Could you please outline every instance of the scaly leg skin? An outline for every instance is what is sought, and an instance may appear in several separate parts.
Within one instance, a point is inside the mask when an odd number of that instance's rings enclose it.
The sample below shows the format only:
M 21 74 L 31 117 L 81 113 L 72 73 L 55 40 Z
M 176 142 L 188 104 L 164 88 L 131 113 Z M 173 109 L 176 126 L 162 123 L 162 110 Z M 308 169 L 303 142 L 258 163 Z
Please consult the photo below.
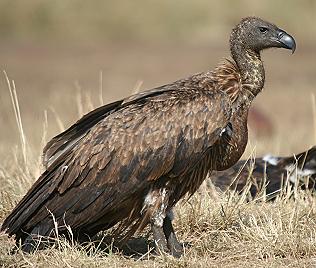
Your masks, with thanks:
M 30 253 L 34 252 L 34 251 L 36 247 L 36 243 L 34 239 L 30 234 L 26 239 L 22 245 L 22 248 L 21 246 L 22 251 L 27 252 L 25 253 Z
M 169 252 L 163 229 L 161 226 L 159 226 L 153 222 L 152 221 L 151 227 L 153 235 L 155 246 L 156 253 L 159 254 Z
M 44 249 L 45 247 L 44 242 L 42 238 L 39 234 L 40 233 L 40 229 L 38 226 L 34 228 L 33 229 L 28 235 L 24 241 L 22 245 L 22 249 L 23 251 L 28 253 L 32 253 L 37 249 Z
M 178 241 L 172 225 L 172 219 L 169 213 L 168 213 L 165 218 L 163 224 L 163 229 L 165 237 L 167 242 L 167 246 L 172 256 L 179 258 L 183 253 L 183 248 L 182 244 Z
M 171 218 L 166 215 L 166 210 L 169 198 L 167 189 L 163 188 L 151 190 L 147 193 L 144 204 L 144 208 L 150 216 L 151 227 L 154 239 L 156 251 L 158 253 L 171 253 L 173 256 L 178 257 L 181 255 L 178 251 L 179 247 L 175 245 L 175 241 L 177 242 L 171 223 Z

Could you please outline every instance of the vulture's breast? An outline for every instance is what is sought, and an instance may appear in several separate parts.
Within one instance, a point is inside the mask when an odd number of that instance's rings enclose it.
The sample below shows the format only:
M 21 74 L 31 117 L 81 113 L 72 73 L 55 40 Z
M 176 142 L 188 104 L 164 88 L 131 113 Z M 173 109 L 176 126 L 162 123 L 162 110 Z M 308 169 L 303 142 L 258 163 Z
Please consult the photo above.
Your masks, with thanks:
M 224 170 L 229 168 L 235 164 L 241 157 L 245 150 L 247 144 L 248 138 L 247 118 L 248 114 L 248 108 L 237 110 L 232 117 L 231 122 L 224 130 L 221 137 L 211 150 L 212 158 L 216 158 L 216 163 L 214 167 L 215 170 Z

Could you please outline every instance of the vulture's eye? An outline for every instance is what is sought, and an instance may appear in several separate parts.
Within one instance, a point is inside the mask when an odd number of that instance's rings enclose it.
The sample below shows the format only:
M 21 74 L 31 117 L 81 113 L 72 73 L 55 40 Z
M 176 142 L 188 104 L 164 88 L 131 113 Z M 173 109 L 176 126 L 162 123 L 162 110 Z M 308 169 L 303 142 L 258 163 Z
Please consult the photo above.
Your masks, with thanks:
M 268 31 L 268 28 L 264 27 L 259 27 L 260 32 L 265 33 Z

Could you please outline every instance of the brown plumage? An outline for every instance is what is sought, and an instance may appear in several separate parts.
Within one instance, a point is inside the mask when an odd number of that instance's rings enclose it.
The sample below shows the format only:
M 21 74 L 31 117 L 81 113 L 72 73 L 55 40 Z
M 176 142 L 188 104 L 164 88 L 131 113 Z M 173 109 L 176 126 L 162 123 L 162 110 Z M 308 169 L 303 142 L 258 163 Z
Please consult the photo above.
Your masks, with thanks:
M 307 151 L 288 157 L 275 157 L 268 155 L 262 158 L 257 158 L 253 160 L 243 160 L 239 161 L 232 167 L 224 171 L 215 171 L 210 174 L 210 182 L 223 191 L 230 189 L 242 192 L 249 181 L 251 182 L 250 192 L 252 197 L 255 197 L 258 192 L 264 187 L 266 194 L 269 199 L 272 199 L 279 194 L 282 188 L 287 182 L 292 185 L 296 183 L 303 189 L 316 189 L 315 181 L 316 179 L 316 145 Z
M 172 226 L 169 211 L 183 197 L 192 195 L 198 188 L 210 170 L 224 170 L 236 163 L 244 151 L 247 141 L 247 116 L 250 105 L 255 96 L 262 90 L 264 83 L 264 70 L 260 55 L 260 50 L 271 47 L 280 47 L 295 50 L 295 42 L 293 38 L 275 26 L 258 18 L 245 18 L 233 29 L 230 40 L 232 59 L 220 65 L 213 71 L 198 74 L 130 97 L 101 107 L 89 113 L 64 132 L 52 139 L 44 149 L 44 162 L 47 169 L 40 177 L 4 222 L 1 228 L 11 235 L 16 235 L 17 240 L 22 239 L 24 250 L 30 251 L 39 235 L 53 237 L 53 214 L 59 226 L 59 233 L 67 233 L 65 223 L 72 228 L 75 238 L 82 239 L 86 236 L 91 237 L 100 231 L 115 226 L 115 238 L 126 239 L 150 223 L 157 247 L 163 250 L 168 250 L 175 256 L 179 256 L 182 248 L 175 236 Z

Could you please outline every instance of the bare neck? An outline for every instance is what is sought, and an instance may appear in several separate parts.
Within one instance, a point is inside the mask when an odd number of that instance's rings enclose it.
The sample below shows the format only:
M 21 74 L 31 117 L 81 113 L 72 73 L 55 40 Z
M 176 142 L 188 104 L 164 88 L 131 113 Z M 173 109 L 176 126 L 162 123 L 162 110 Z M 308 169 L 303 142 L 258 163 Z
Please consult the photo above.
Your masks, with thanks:
M 259 93 L 260 93 L 264 85 L 265 73 L 263 63 L 261 60 L 260 53 L 249 50 L 241 46 L 235 45 L 231 45 L 231 51 L 232 57 L 236 63 L 239 69 L 241 75 L 243 87 L 247 87 L 247 91 L 251 100 Z

